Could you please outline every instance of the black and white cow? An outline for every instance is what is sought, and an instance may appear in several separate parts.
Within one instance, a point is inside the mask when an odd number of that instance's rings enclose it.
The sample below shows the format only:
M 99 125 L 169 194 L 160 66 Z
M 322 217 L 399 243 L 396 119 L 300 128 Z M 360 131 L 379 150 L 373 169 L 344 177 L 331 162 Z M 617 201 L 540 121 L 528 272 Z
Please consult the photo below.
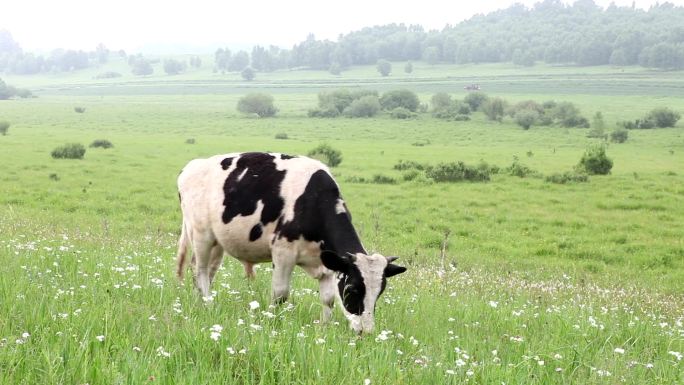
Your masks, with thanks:
M 296 264 L 301 267 L 311 276 L 319 280 L 320 296 L 323 306 L 322 321 L 330 320 L 336 292 L 352 328 L 358 333 L 373 331 L 375 303 L 385 288 L 387 278 L 404 272 L 406 268 L 391 263 L 397 258 L 376 254 L 368 255 L 352 225 L 351 216 L 327 167 L 319 161 L 305 157 L 253 152 L 219 155 L 206 159 L 196 159 L 189 162 L 178 177 L 178 186 L 183 216 L 183 222 L 178 251 L 178 275 L 181 280 L 185 269 L 188 242 L 193 249 L 197 287 L 203 296 L 208 296 L 211 282 L 222 261 L 224 252 L 242 261 L 248 278 L 253 276 L 253 264 L 273 261 L 272 296 L 277 303 L 288 298 L 291 274 Z

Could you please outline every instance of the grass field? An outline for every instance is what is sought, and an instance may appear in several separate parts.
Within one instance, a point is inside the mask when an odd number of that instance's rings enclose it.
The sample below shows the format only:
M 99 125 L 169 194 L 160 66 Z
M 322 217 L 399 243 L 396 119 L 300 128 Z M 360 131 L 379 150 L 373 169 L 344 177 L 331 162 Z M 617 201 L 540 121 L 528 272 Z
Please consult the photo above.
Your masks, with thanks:
M 282 383 L 317 384 L 439 384 L 443 383 L 524 384 L 684 383 L 684 174 L 684 127 L 630 131 L 626 144 L 610 144 L 606 150 L 615 163 L 611 175 L 591 177 L 589 182 L 563 185 L 499 174 L 486 183 L 430 183 L 426 180 L 406 181 L 393 167 L 400 159 L 432 164 L 448 161 L 485 162 L 506 168 L 515 158 L 543 174 L 572 170 L 586 148 L 597 141 L 586 137 L 588 130 L 536 126 L 525 132 L 510 121 L 490 122 L 477 112 L 469 122 L 445 122 L 424 114 L 406 122 L 384 116 L 368 119 L 307 119 L 319 90 L 348 86 L 384 90 L 409 87 L 426 103 L 437 90 L 463 97 L 463 85 L 478 81 L 487 93 L 515 101 L 528 99 L 573 101 L 587 118 L 601 110 L 610 131 L 617 121 L 638 119 L 654 107 L 666 106 L 684 113 L 683 73 L 651 72 L 636 68 L 545 67 L 525 69 L 502 65 L 460 66 L 429 66 L 416 63 L 414 73 L 406 76 L 397 62 L 394 75 L 382 79 L 372 67 L 355 68 L 338 77 L 323 72 L 295 71 L 260 74 L 249 84 L 232 75 L 213 74 L 208 68 L 178 76 L 125 77 L 104 81 L 91 79 L 102 70 L 128 71 L 120 62 L 96 71 L 35 77 L 2 77 L 12 85 L 31 88 L 38 98 L 0 102 L 0 119 L 12 122 L 7 136 L 0 136 L 0 334 L 0 384 Z M 214 285 L 215 301 L 207 305 L 200 300 L 189 278 L 182 287 L 173 277 L 175 246 L 181 223 L 174 178 L 189 159 L 236 151 L 259 150 L 303 154 L 323 141 L 342 151 L 344 160 L 334 171 L 366 249 L 397 256 L 410 271 L 391 280 L 377 308 L 376 334 L 356 338 L 338 310 L 331 325 L 317 324 L 320 308 L 315 282 L 296 270 L 291 304 L 269 307 L 270 268 L 261 265 L 254 283 L 244 280 L 240 266 L 228 257 Z M 253 89 L 274 94 L 279 116 L 268 120 L 240 116 L 235 107 L 239 97 Z M 50 150 L 66 142 L 89 142 L 106 138 L 116 145 L 111 149 L 88 149 L 83 160 L 54 160 Z M 395 184 L 359 183 L 377 175 L 395 178 Z M 277 133 L 287 133 L 288 140 L 275 140 Z M 85 114 L 74 113 L 75 106 L 86 107 Z

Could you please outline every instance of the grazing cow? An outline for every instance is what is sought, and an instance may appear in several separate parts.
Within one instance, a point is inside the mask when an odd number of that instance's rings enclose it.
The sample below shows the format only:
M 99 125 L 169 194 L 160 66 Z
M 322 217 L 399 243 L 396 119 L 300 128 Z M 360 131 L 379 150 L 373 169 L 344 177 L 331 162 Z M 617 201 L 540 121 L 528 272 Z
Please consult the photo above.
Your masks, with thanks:
M 376 254 L 368 255 L 352 225 L 351 216 L 340 194 L 338 186 L 325 165 L 318 161 L 305 157 L 253 152 L 222 155 L 190 161 L 177 178 L 183 216 L 183 221 L 178 248 L 178 277 L 182 279 L 185 267 L 188 242 L 192 248 L 197 287 L 203 296 L 208 296 L 211 282 L 222 261 L 224 252 L 242 261 L 247 277 L 253 277 L 252 264 L 273 261 L 272 296 L 276 303 L 288 298 L 291 275 L 295 265 L 302 267 L 308 274 L 319 280 L 320 296 L 323 306 L 322 321 L 330 320 L 336 292 L 352 328 L 358 333 L 373 331 L 375 303 L 385 288 L 387 278 L 404 272 L 406 268 L 392 263 L 396 258 Z

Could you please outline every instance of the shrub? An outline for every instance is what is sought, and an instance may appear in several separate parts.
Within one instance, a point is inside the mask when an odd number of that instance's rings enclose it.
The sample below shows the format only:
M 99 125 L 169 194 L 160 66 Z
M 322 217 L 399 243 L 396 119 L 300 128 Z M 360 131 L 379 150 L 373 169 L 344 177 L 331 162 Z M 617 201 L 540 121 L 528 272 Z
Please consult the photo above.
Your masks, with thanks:
M 250 67 L 245 67 L 241 72 L 241 77 L 245 80 L 250 81 L 254 79 L 256 75 L 256 73 L 254 69 Z
M 427 166 L 423 164 L 414 161 L 408 160 L 401 160 L 393 166 L 393 169 L 401 171 L 404 170 L 423 170 L 427 168 Z
M 618 128 L 610 133 L 610 138 L 612 142 L 619 143 L 623 143 L 627 141 L 629 132 L 628 130 Z
M 496 97 L 487 100 L 482 104 L 480 108 L 488 118 L 488 119 L 501 122 L 505 112 L 506 108 L 506 101 L 500 98 Z
M 409 169 L 402 173 L 402 179 L 405 181 L 410 181 L 414 180 L 420 175 L 420 171 L 419 171 L 415 169 Z
M 86 109 L 85 107 L 80 107 L 76 106 L 78 107 L 74 107 L 74 111 L 77 113 L 83 113 L 87 110 Z
M 458 162 L 445 163 L 441 163 L 435 166 L 431 166 L 426 169 L 425 175 L 436 182 L 448 182 L 471 181 L 490 181 L 490 170 L 479 166 L 467 165 L 459 160 Z
M 522 178 L 530 176 L 539 176 L 540 174 L 536 171 L 525 165 L 519 162 L 519 161 L 516 155 L 511 165 L 504 170 L 511 176 L 516 176 Z
M 539 117 L 539 113 L 535 110 L 529 109 L 523 109 L 517 111 L 514 116 L 514 121 L 524 129 L 527 130 L 536 122 Z
M 371 183 L 378 184 L 396 184 L 396 179 L 391 177 L 380 174 L 375 174 L 371 180 Z
M 107 71 L 109 72 L 104 72 L 99 74 L 94 77 L 96 79 L 100 79 L 117 78 L 122 76 L 122 74 L 117 72 L 111 71 Z
M 283 140 L 287 140 L 288 138 L 288 134 L 286 133 L 278 133 L 275 135 L 275 139 Z
M 588 182 L 588 175 L 585 173 L 573 171 L 567 171 L 562 173 L 556 173 L 549 175 L 545 177 L 545 181 L 550 183 L 561 184 L 565 184 L 575 182 Z
M 63 145 L 56 148 L 50 153 L 53 158 L 70 159 L 82 159 L 86 151 L 86 149 L 82 144 L 78 143 L 70 143 Z
M 450 95 L 444 92 L 440 92 L 435 94 L 431 98 L 430 103 L 432 107 L 433 111 L 438 111 L 450 107 L 452 103 L 452 100 Z
M 613 163 L 611 159 L 607 157 L 604 146 L 595 146 L 587 149 L 583 155 L 577 167 L 578 171 L 584 171 L 591 175 L 604 175 L 609 174 L 611 169 L 612 169 Z
M 450 101 L 449 105 L 441 105 L 438 107 L 433 108 L 432 115 L 437 118 L 441 119 L 454 120 L 469 120 L 469 118 L 463 119 L 462 117 L 471 113 L 470 108 L 468 104 L 460 101 Z
M 341 67 L 339 63 L 335 62 L 331 64 L 328 70 L 330 74 L 335 75 L 340 75 L 341 73 Z
M 320 92 L 318 95 L 318 108 L 309 110 L 308 115 L 310 117 L 336 117 L 342 114 L 346 108 L 350 106 L 352 102 L 365 96 L 374 96 L 377 98 L 377 92 L 370 90 L 363 90 L 351 91 L 347 89 L 339 89 L 327 92 Z
M 681 117 L 679 113 L 672 110 L 668 108 L 656 108 L 647 115 L 646 119 L 652 121 L 658 128 L 674 127 L 677 122 Z
M 261 117 L 273 117 L 278 111 L 273 102 L 273 98 L 271 95 L 260 93 L 250 93 L 239 99 L 237 106 L 237 109 L 241 112 L 247 114 L 255 114 Z
M 392 67 L 391 63 L 389 61 L 382 59 L 381 59 L 377 61 L 376 70 L 384 77 L 388 76 L 391 73 Z
M 331 167 L 335 167 L 339 165 L 342 161 L 342 153 L 334 148 L 327 144 L 321 144 L 313 149 L 307 155 L 320 160 L 326 164 Z
M 6 121 L 0 121 L 0 134 L 4 136 L 7 135 L 8 130 L 10 126 L 10 123 Z
M 656 127 L 656 125 L 654 121 L 647 118 L 643 118 L 645 119 L 637 119 L 634 121 L 626 121 L 621 123 L 622 126 L 626 129 L 651 129 Z
M 409 61 L 405 64 L 404 68 L 404 72 L 408 74 L 412 73 L 413 71 L 413 66 L 411 62 Z
M 508 116 L 514 117 L 518 111 L 535 111 L 540 115 L 544 113 L 544 109 L 542 105 L 532 100 L 527 100 L 525 101 L 519 102 L 508 110 Z
M 185 143 L 188 144 L 195 144 L 196 142 L 194 138 L 189 138 L 187 139 L 186 139 Z
M 488 98 L 488 96 L 481 92 L 472 92 L 465 96 L 463 101 L 468 104 L 471 111 L 477 111 Z
M 414 118 L 418 115 L 417 114 L 403 107 L 398 107 L 394 109 L 390 112 L 390 117 L 396 119 L 409 119 Z
M 559 122 L 561 126 L 569 128 L 572 127 L 589 128 L 589 123 L 587 119 L 581 116 L 578 108 L 572 102 L 560 102 L 550 109 L 549 113 L 553 118 Z
M 402 107 L 414 112 L 418 109 L 420 103 L 418 98 L 416 94 L 412 91 L 405 89 L 397 90 L 385 92 L 379 100 L 381 105 L 383 109 L 388 110 L 392 110 L 398 107 Z
M 101 148 L 105 149 L 112 148 L 113 144 L 108 140 L 104 139 L 97 139 L 99 140 L 94 140 L 89 146 L 89 147 L 94 148 Z
M 372 95 L 367 95 L 353 101 L 343 112 L 345 116 L 352 117 L 371 117 L 376 115 L 380 110 L 380 104 L 377 97 Z
M 331 105 L 325 107 L 319 108 L 315 108 L 308 111 L 308 117 L 331 118 L 337 117 L 342 113 L 338 109 Z

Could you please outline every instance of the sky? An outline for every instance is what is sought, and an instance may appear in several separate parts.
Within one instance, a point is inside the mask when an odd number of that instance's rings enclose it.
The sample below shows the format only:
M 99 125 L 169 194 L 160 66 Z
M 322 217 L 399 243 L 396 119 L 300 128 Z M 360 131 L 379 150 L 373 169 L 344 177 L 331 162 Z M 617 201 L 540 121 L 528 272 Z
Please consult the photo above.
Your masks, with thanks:
M 55 48 L 92 50 L 101 42 L 111 49 L 124 49 L 129 52 L 156 50 L 160 53 L 186 51 L 196 53 L 199 49 L 211 53 L 216 47 L 246 48 L 256 44 L 267 45 L 272 44 L 288 48 L 304 39 L 311 32 L 319 39 L 324 38 L 334 40 L 340 35 L 369 26 L 393 23 L 419 24 L 428 29 L 440 29 L 449 24 L 455 24 L 476 14 L 507 7 L 516 2 L 531 6 L 536 0 L 483 0 L 462 2 L 457 0 L 422 0 L 418 1 L 384 0 L 346 0 L 333 2 L 321 0 L 245 0 L 241 1 L 217 0 L 120 0 L 114 1 L 84 0 L 0 0 L 0 29 L 7 29 L 24 50 L 34 52 L 48 52 Z M 653 0 L 635 0 L 636 7 L 646 8 L 657 2 Z M 615 0 L 616 5 L 631 5 L 633 0 Z M 598 5 L 606 7 L 612 1 L 594 0 Z M 684 5 L 684 0 L 669 0 L 676 5 Z

